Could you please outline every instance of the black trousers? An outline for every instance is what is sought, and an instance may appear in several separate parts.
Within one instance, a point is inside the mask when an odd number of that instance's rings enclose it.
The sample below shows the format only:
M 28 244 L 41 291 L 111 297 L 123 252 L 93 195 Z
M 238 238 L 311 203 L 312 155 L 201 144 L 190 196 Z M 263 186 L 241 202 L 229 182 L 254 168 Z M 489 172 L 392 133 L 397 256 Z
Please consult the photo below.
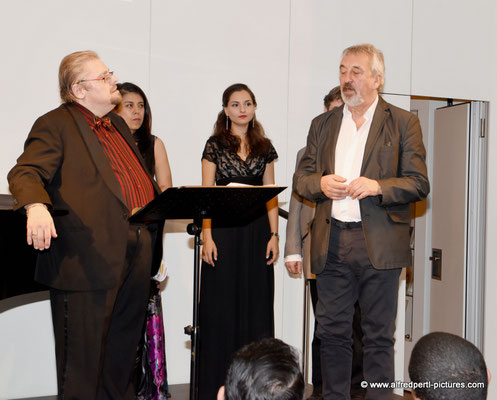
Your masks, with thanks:
M 355 305 L 353 320 L 353 336 L 351 382 L 351 393 L 363 393 L 360 383 L 364 380 L 363 371 L 363 346 L 362 342 L 363 334 L 361 326 L 360 307 L 357 301 Z M 321 354 L 321 341 L 317 335 L 317 330 L 318 322 L 315 318 L 314 333 L 312 343 L 312 377 L 313 393 L 317 394 L 322 392 Z M 318 298 L 316 279 L 309 279 L 309 285 L 314 315 L 316 313 Z
M 126 263 L 120 280 L 117 286 L 110 290 L 88 291 L 63 291 L 54 289 L 50 289 L 55 340 L 58 388 L 58 399 L 134 399 L 135 395 L 131 380 L 137 353 L 137 348 L 142 332 L 146 313 L 150 282 L 152 255 L 152 240 L 149 231 L 144 227 L 130 226 L 126 254 Z
M 321 342 L 317 334 L 317 328 L 318 324 L 317 319 L 315 319 L 314 332 L 312 343 L 312 377 L 313 393 L 322 393 L 322 380 L 321 365 L 320 354 Z M 311 298 L 314 314 L 316 314 L 316 310 L 318 299 L 317 288 L 315 279 L 309 279 L 309 285 Z
M 350 387 L 352 360 L 352 324 L 354 312 L 354 305 L 358 300 L 361 312 L 361 324 L 363 332 L 363 372 L 365 382 L 394 382 L 394 343 L 395 321 L 397 306 L 399 269 L 387 270 L 375 270 L 370 263 L 361 225 L 351 228 L 338 225 L 334 220 L 331 229 L 327 262 L 323 271 L 317 277 L 317 286 L 319 299 L 317 307 L 318 336 L 321 340 L 321 356 L 323 380 L 323 395 L 326 400 L 350 399 Z M 391 390 L 367 390 L 366 399 L 391 399 Z

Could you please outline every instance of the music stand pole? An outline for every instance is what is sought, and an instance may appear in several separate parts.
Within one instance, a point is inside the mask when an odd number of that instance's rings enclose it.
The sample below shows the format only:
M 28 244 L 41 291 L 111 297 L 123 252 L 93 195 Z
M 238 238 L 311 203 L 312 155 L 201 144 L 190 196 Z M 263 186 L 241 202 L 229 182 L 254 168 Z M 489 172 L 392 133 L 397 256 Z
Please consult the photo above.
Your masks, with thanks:
M 202 229 L 202 217 L 198 218 L 195 218 L 193 223 L 188 224 L 187 229 L 188 234 L 194 236 L 194 272 L 193 281 L 194 285 L 193 302 L 193 311 L 192 324 L 184 328 L 185 333 L 191 337 L 191 357 L 190 380 L 190 400 L 196 400 L 198 396 L 197 379 L 198 381 L 198 317 L 199 313 L 198 309 L 199 303 L 199 295 L 200 259 L 200 249 L 201 243 L 200 236 Z

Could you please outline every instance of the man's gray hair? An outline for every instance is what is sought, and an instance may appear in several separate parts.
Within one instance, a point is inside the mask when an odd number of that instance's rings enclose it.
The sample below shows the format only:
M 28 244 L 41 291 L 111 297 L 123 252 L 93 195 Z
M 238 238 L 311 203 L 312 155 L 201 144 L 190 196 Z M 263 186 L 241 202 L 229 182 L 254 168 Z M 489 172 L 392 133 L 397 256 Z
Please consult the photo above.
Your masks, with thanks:
M 383 87 L 385 79 L 385 66 L 383 53 L 372 45 L 373 44 L 362 44 L 351 46 L 347 48 L 343 51 L 342 56 L 350 54 L 354 54 L 363 53 L 368 55 L 370 59 L 370 68 L 372 73 L 375 77 L 379 75 L 381 78 L 379 90 L 381 90 Z

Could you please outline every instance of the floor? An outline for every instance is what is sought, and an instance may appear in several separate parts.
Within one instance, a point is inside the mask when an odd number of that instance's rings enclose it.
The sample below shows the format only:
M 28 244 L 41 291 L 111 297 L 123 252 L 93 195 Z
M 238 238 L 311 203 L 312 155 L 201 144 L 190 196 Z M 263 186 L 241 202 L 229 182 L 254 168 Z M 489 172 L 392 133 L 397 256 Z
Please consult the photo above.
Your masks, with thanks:
M 171 399 L 176 400 L 189 400 L 189 384 L 179 384 L 177 385 L 171 385 L 170 390 L 172 397 Z M 404 396 L 393 395 L 392 400 L 412 400 L 412 396 L 409 392 L 405 392 Z M 312 385 L 307 385 L 304 398 L 307 398 L 312 392 Z
M 189 400 L 189 384 L 178 384 L 176 385 L 170 385 L 170 391 L 172 396 L 171 399 L 174 400 Z M 394 395 L 393 400 L 412 400 L 412 396 L 407 391 L 403 396 Z M 44 396 L 46 397 L 25 398 L 22 400 L 57 400 L 57 396 Z M 307 385 L 305 394 L 304 398 L 307 398 L 311 394 L 312 390 L 312 385 Z M 21 400 L 20 398 L 16 400 Z

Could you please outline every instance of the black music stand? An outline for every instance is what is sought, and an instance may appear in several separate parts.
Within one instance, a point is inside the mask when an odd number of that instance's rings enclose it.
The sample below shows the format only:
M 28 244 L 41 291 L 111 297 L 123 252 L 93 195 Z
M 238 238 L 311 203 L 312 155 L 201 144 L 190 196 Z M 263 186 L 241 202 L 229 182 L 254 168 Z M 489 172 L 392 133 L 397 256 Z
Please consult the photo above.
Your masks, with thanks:
M 198 311 L 200 263 L 200 253 L 202 222 L 204 218 L 211 218 L 244 215 L 251 210 L 264 204 L 287 187 L 264 186 L 191 186 L 185 187 L 169 188 L 128 219 L 130 223 L 151 223 L 168 219 L 193 219 L 193 223 L 188 224 L 187 232 L 194 237 L 194 278 L 193 321 L 191 325 L 184 328 L 185 333 L 191 337 L 190 400 L 196 400 L 198 396 L 197 386 L 198 366 Z

